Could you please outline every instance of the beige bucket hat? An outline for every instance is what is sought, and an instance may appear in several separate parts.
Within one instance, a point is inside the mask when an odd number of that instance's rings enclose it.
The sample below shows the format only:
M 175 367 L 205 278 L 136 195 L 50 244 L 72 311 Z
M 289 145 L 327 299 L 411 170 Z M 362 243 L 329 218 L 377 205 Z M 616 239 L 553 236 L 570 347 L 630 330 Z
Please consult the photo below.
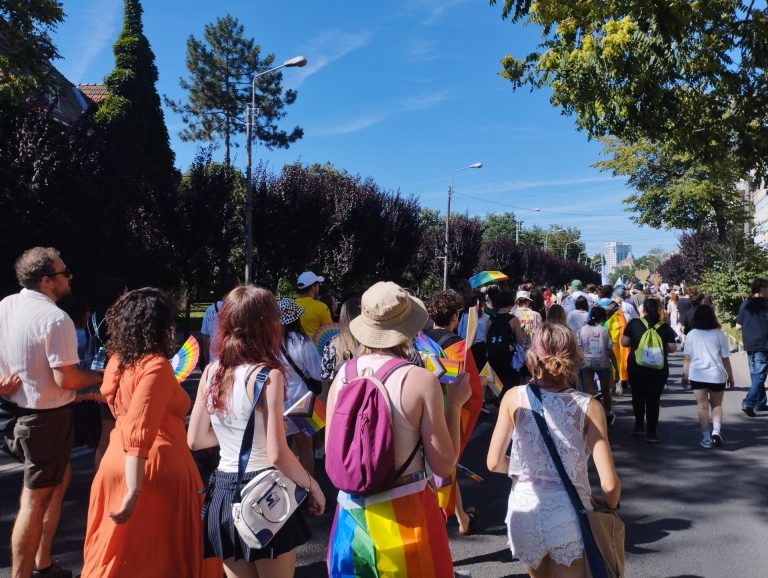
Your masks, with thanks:
M 377 282 L 363 294 L 361 301 L 361 314 L 350 323 L 350 331 L 360 343 L 370 348 L 385 349 L 399 345 L 413 338 L 424 326 L 428 320 L 429 316 L 422 302 L 418 299 L 409 295 L 403 288 L 392 282 Z

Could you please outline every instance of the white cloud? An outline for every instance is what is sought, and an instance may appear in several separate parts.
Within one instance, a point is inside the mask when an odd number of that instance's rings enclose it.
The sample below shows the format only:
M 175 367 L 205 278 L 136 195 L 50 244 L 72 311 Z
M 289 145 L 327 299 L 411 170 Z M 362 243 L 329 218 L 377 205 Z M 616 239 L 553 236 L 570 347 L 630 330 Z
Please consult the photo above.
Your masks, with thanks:
M 424 8 L 427 12 L 427 17 L 423 24 L 427 25 L 431 25 L 435 23 L 448 11 L 457 6 L 468 2 L 470 0 L 417 0 L 416 5 Z
M 333 62 L 358 49 L 370 43 L 373 37 L 371 32 L 365 31 L 350 33 L 337 30 L 323 32 L 306 44 L 301 46 L 298 50 L 307 58 L 308 64 L 304 67 L 296 70 L 289 75 L 285 75 L 283 83 L 286 88 L 296 89 L 308 78 Z
M 338 122 L 336 124 L 322 128 L 306 131 L 313 136 L 329 136 L 352 133 L 360 131 L 380 123 L 388 118 L 389 114 L 381 112 L 382 113 L 374 113 Z
M 72 63 L 68 68 L 68 77 L 73 83 L 93 82 L 94 79 L 84 77 L 94 59 L 98 57 L 104 48 L 114 42 L 116 38 L 119 19 L 123 3 L 119 0 L 102 0 L 95 2 L 90 2 L 88 7 L 85 11 L 85 20 L 82 28 L 84 32 L 81 34 L 83 41 Z

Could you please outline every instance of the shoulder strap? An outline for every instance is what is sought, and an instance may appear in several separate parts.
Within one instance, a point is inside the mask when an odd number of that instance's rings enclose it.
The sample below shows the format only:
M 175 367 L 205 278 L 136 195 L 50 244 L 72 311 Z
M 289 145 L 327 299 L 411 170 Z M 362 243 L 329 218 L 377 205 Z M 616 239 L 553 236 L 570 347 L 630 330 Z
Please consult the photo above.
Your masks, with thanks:
M 552 438 L 544 417 L 540 386 L 536 384 L 529 384 L 526 389 L 534 418 L 553 462 L 559 474 L 580 523 L 582 536 L 585 547 L 585 553 L 592 578 L 607 578 L 605 566 L 591 530 L 587 521 L 583 515 L 584 507 L 576 489 L 566 471 L 554 442 Z
M 639 319 L 643 324 L 645 326 L 646 330 L 650 328 L 648 323 L 645 319 L 644 317 L 639 317 Z
M 453 335 L 451 331 L 443 330 L 446 332 L 437 340 L 437 344 L 442 348 L 445 343 L 450 339 L 452 338 L 454 334 Z
M 294 361 L 282 343 L 281 345 L 281 349 L 286 359 L 294 370 L 302 380 L 306 383 L 308 382 L 308 378 L 301 369 Z
M 244 433 L 239 455 L 237 485 L 236 484 L 234 502 L 241 502 L 240 490 L 243 478 L 251 453 L 253 442 L 253 436 L 255 425 L 255 410 L 270 371 L 269 367 L 264 367 L 258 372 L 254 386 L 252 404 L 248 421 Z M 246 391 L 248 383 L 256 368 L 252 367 L 245 377 Z

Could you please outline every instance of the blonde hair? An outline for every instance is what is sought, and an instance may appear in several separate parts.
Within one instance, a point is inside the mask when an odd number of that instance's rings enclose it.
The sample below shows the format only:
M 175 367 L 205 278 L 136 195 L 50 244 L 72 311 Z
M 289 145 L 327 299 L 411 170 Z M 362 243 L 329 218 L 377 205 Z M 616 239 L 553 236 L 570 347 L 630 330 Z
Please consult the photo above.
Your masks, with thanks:
M 383 349 L 379 348 L 373 348 L 362 345 L 360 356 L 365 355 L 389 355 L 405 359 L 409 359 L 413 352 L 413 348 L 410 340 L 406 341 L 393 347 Z
M 350 322 L 355 318 L 360 315 L 361 305 L 361 301 L 359 297 L 354 297 L 345 301 L 341 308 L 339 321 L 341 325 L 340 332 L 334 339 L 334 343 L 336 358 L 336 364 L 339 365 L 350 358 L 354 357 L 355 353 L 360 345 L 356 338 L 352 334 L 349 328 Z
M 544 322 L 533 335 L 531 346 L 527 352 L 525 358 L 526 364 L 535 381 L 540 382 L 545 386 L 552 386 L 565 387 L 577 382 L 579 369 L 582 363 L 582 356 L 573 332 L 566 326 Z

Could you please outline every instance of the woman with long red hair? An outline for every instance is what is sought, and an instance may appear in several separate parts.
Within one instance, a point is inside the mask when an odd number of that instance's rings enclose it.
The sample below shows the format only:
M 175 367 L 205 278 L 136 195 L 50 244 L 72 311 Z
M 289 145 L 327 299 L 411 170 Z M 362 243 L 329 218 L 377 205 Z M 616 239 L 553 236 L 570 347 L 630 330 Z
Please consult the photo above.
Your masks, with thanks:
M 187 440 L 193 450 L 219 445 L 221 449 L 221 462 L 211 477 L 203 509 L 203 530 L 204 554 L 222 557 L 228 578 L 238 578 L 259 576 L 292 577 L 296 563 L 296 548 L 312 537 L 300 510 L 293 515 L 264 549 L 249 548 L 239 536 L 233 522 L 231 508 L 237 484 L 239 452 L 252 404 L 255 379 L 258 372 L 266 367 L 270 370 L 256 408 L 252 449 L 243 480 L 243 485 L 264 469 L 275 467 L 292 480 L 309 491 L 309 511 L 319 516 L 324 511 L 325 498 L 317 482 L 301 465 L 287 444 L 283 414 L 285 391 L 284 369 L 280 356 L 282 333 L 278 306 L 273 294 L 266 290 L 245 284 L 233 290 L 225 299 L 219 315 L 215 352 L 217 360 L 204 369 L 189 426 Z

